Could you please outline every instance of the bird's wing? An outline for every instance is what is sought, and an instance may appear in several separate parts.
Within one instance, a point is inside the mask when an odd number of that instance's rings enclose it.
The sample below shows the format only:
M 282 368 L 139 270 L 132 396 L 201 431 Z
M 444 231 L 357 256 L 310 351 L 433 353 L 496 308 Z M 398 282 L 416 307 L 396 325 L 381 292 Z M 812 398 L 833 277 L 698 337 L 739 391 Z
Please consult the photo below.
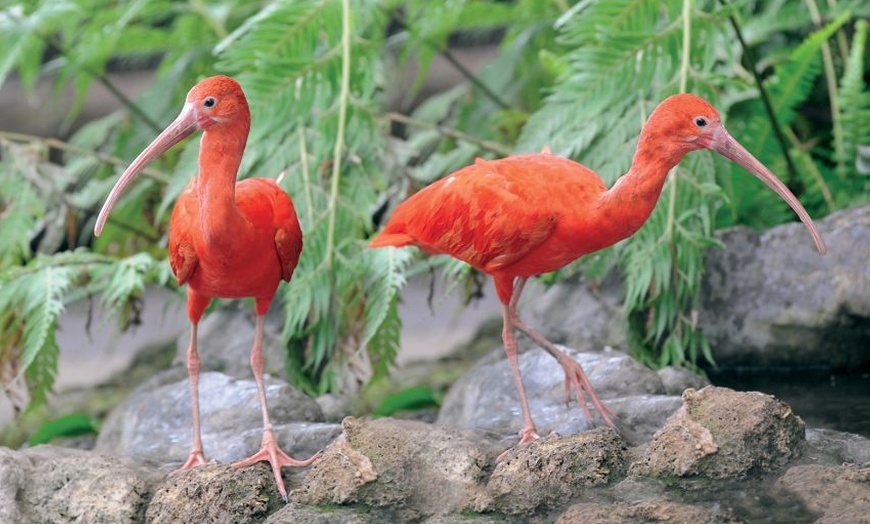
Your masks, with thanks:
M 524 175 L 502 169 L 498 163 L 481 161 L 433 184 L 416 194 L 396 210 L 394 220 L 401 225 L 401 232 L 414 238 L 414 243 L 431 252 L 449 254 L 488 272 L 497 271 L 521 259 L 550 236 L 557 225 L 559 214 Z M 389 225 L 384 232 L 391 233 Z
M 179 285 L 185 284 L 189 279 L 198 263 L 198 259 L 193 246 L 190 229 L 198 220 L 198 205 L 194 189 L 194 181 L 192 180 L 179 197 L 172 213 L 169 231 L 169 259 L 170 265 Z
M 277 184 L 275 180 L 263 178 L 250 178 L 237 183 L 237 202 L 244 215 L 251 220 L 261 222 L 263 227 L 270 227 L 275 231 L 274 244 L 282 268 L 282 280 L 289 281 L 298 263 L 303 247 L 303 237 L 294 206 L 288 194 Z

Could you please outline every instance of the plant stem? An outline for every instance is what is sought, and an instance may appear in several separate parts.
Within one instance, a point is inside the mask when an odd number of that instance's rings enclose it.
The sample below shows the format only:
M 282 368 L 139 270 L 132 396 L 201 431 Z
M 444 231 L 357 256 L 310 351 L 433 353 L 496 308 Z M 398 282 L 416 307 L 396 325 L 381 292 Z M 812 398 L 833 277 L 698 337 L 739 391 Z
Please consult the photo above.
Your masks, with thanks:
M 226 29 L 220 21 L 212 15 L 212 13 L 208 10 L 208 6 L 201 0 L 190 0 L 190 2 L 193 7 L 212 29 L 219 38 L 219 39 L 223 39 L 227 37 L 228 33 Z
M 470 82 L 484 93 L 491 100 L 502 109 L 509 109 L 510 105 L 503 100 L 490 88 L 478 78 L 462 64 L 455 57 L 448 49 L 438 49 L 439 53 Z M 427 44 L 434 47 L 434 44 L 428 43 Z
M 758 88 L 763 105 L 770 121 L 777 141 L 779 145 L 786 164 L 788 176 L 788 183 L 793 184 L 797 178 L 797 172 L 793 161 L 789 153 L 788 144 L 778 119 L 772 105 L 769 95 L 757 70 L 756 63 L 752 52 L 746 43 L 736 17 L 732 14 L 729 19 L 749 67 L 748 67 Z M 723 6 L 728 6 L 726 0 L 719 0 Z
M 828 40 L 822 43 L 821 48 L 832 121 L 835 153 L 834 157 L 840 165 L 845 159 L 845 146 L 843 140 L 843 133 L 841 128 L 839 100 L 836 74 L 834 67 L 831 49 Z M 815 0 L 805 0 L 810 13 L 811 18 L 817 29 L 823 28 L 823 21 L 819 10 Z M 838 170 L 841 174 L 844 170 L 841 165 Z
M 682 48 L 682 57 L 680 73 L 680 93 L 686 93 L 688 86 L 687 87 L 690 65 L 691 23 L 691 0 L 683 0 L 682 7 L 683 31 Z
M 342 63 L 339 99 L 338 121 L 335 146 L 333 156 L 332 171 L 330 185 L 330 194 L 326 250 L 324 261 L 328 272 L 332 265 L 335 251 L 334 246 L 339 184 L 342 162 L 348 105 L 350 94 L 351 37 L 351 25 L 350 21 L 351 13 L 350 0 L 342 0 Z
M 481 148 L 502 156 L 507 156 L 511 154 L 511 149 L 499 143 L 487 140 L 480 139 L 451 128 L 415 119 L 406 115 L 396 112 L 390 112 L 383 115 L 389 120 L 413 126 L 436 131 L 444 136 L 473 144 Z

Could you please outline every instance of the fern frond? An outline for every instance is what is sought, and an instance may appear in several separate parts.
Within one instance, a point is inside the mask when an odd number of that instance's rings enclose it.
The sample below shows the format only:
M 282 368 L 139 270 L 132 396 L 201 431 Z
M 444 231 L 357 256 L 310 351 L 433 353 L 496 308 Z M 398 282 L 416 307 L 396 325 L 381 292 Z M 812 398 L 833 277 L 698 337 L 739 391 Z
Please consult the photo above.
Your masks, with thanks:
M 839 128 L 844 149 L 842 156 L 837 156 L 837 171 L 840 177 L 846 177 L 848 173 L 854 170 L 854 164 L 857 158 L 857 146 L 870 144 L 870 94 L 867 90 L 864 81 L 864 73 L 865 53 L 867 42 L 868 22 L 861 18 L 855 24 L 855 31 L 850 52 L 840 84 L 840 119 L 842 124 Z

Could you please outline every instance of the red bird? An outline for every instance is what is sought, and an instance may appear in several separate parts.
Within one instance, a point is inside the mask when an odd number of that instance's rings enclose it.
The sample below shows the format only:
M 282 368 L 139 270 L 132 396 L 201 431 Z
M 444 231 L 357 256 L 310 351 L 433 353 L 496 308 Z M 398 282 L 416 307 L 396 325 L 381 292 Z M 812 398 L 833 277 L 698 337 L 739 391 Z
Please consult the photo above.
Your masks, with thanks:
M 99 236 L 114 204 L 131 180 L 156 158 L 193 132 L 203 130 L 199 158 L 199 179 L 194 178 L 178 198 L 171 217 L 169 235 L 169 262 L 180 285 L 188 283 L 188 312 L 191 328 L 187 365 L 190 379 L 193 414 L 193 446 L 188 459 L 179 471 L 206 463 L 201 443 L 198 386 L 200 361 L 197 350 L 197 327 L 205 309 L 214 297 L 233 298 L 254 297 L 256 304 L 256 326 L 251 355 L 251 365 L 258 389 L 264 425 L 262 447 L 256 454 L 233 465 L 240 467 L 264 460 L 270 461 L 278 489 L 286 502 L 287 496 L 281 473 L 281 466 L 305 466 L 316 460 L 317 454 L 306 460 L 293 459 L 282 450 L 276 441 L 269 418 L 263 379 L 264 361 L 262 346 L 265 316 L 281 280 L 290 281 L 303 247 L 302 234 L 292 201 L 273 179 L 251 178 L 235 182 L 250 129 L 250 110 L 241 86 L 234 79 L 224 76 L 216 76 L 201 81 L 189 91 L 181 113 L 134 161 L 122 175 L 107 198 L 95 224 L 95 234 Z
M 588 418 L 590 414 L 584 397 L 588 397 L 606 424 L 613 426 L 612 411 L 601 402 L 580 365 L 519 318 L 516 305 L 528 277 L 557 270 L 582 256 L 615 244 L 636 232 L 648 218 L 658 200 L 668 172 L 689 152 L 706 148 L 717 152 L 746 168 L 784 198 L 808 228 L 820 253 L 825 254 L 825 247 L 809 215 L 785 185 L 727 133 L 716 110 L 706 101 L 694 95 L 682 94 L 665 99 L 650 116 L 641 133 L 632 165 L 610 190 L 592 170 L 570 160 L 545 153 L 514 156 L 492 161 L 480 160 L 424 188 L 397 207 L 384 229 L 371 242 L 369 247 L 414 245 L 432 254 L 449 254 L 492 276 L 499 299 L 503 305 L 503 341 L 519 394 L 524 425 L 520 433 L 520 444 L 539 438 L 530 413 L 518 365 L 514 327 L 525 333 L 559 362 L 564 370 L 566 393 L 572 386 Z

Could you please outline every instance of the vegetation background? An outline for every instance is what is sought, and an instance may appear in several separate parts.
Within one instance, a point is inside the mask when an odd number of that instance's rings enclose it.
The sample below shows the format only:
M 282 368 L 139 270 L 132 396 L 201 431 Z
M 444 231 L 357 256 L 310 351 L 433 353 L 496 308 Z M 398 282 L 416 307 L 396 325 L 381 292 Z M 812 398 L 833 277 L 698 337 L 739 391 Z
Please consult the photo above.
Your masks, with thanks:
M 641 125 L 660 99 L 683 90 L 706 97 L 720 110 L 732 134 L 791 187 L 815 218 L 868 199 L 870 143 L 870 97 L 866 85 L 868 1 L 862 0 L 456 0 L 440 2 L 425 0 L 127 0 L 3 0 L 0 7 L 0 85 L 14 74 L 31 91 L 40 79 L 50 78 L 59 93 L 74 87 L 77 101 L 66 123 L 73 122 L 91 86 L 101 84 L 122 101 L 123 109 L 85 125 L 63 141 L 0 131 L 0 374 L 4 388 L 19 410 L 39 408 L 50 394 L 57 363 L 56 319 L 67 304 L 82 299 L 100 300 L 123 326 L 135 321 L 140 297 L 147 285 L 176 287 L 165 258 L 168 219 L 174 200 L 196 170 L 198 139 L 173 149 L 127 192 L 99 240 L 91 234 L 97 210 L 122 169 L 177 113 L 188 88 L 206 76 L 225 73 L 241 81 L 252 107 L 253 125 L 240 177 L 287 175 L 282 183 L 295 201 L 305 235 L 305 251 L 291 283 L 281 287 L 273 307 L 283 312 L 288 372 L 295 384 L 311 394 L 360 388 L 386 374 L 399 346 L 398 292 L 408 275 L 440 265 L 457 288 L 477 292 L 481 283 L 466 265 L 442 258 L 427 261 L 413 250 L 365 250 L 366 241 L 398 202 L 426 184 L 481 157 L 491 158 L 548 148 L 597 170 L 608 185 L 628 168 Z M 596 278 L 618 270 L 626 282 L 625 318 L 630 327 L 632 352 L 650 366 L 692 365 L 713 355 L 695 321 L 704 250 L 717 245 L 714 229 L 737 224 L 763 228 L 794 219 L 787 206 L 737 166 L 706 153 L 694 153 L 676 167 L 648 224 L 631 239 L 543 279 Z M 419 91 L 430 63 L 439 55 L 455 66 L 466 81 L 447 91 L 424 96 Z M 156 81 L 133 100 L 112 86 L 109 71 L 156 69 Z M 474 75 L 453 58 L 453 48 L 497 43 L 498 56 Z M 397 72 L 413 63 L 419 72 L 412 86 L 399 85 Z

